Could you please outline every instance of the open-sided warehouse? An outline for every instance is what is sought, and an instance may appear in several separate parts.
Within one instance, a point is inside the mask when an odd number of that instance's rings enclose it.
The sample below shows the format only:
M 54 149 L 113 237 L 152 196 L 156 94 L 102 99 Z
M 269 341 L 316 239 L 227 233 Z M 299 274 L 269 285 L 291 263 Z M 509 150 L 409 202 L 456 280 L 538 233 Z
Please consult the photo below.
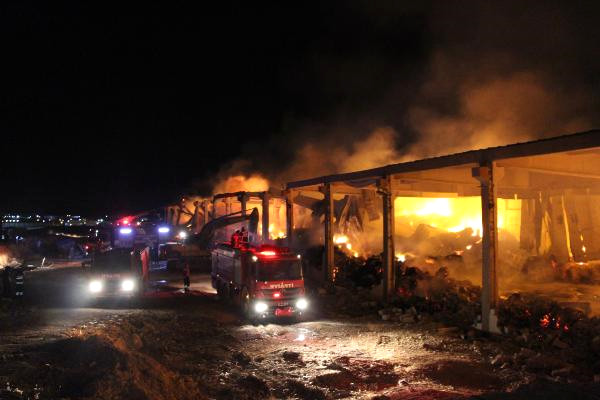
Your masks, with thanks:
M 294 206 L 288 213 L 288 238 L 298 246 L 299 235 L 310 229 L 308 220 L 318 227 L 317 240 L 325 246 L 324 275 L 330 281 L 335 278 L 334 248 L 341 243 L 353 252 L 382 253 L 384 272 L 383 296 L 388 299 L 395 289 L 395 261 L 410 258 L 425 264 L 451 253 L 462 258 L 460 270 L 449 270 L 458 278 L 467 278 L 482 285 L 482 329 L 493 329 L 494 313 L 499 295 L 514 290 L 536 290 L 544 287 L 549 292 L 564 291 L 564 299 L 572 302 L 584 297 L 600 280 L 596 275 L 600 257 L 600 214 L 598 206 L 600 198 L 600 130 L 594 130 L 554 138 L 485 149 L 391 165 L 360 171 L 319 177 L 287 183 L 286 187 L 288 203 Z M 304 218 L 309 213 L 313 218 Z

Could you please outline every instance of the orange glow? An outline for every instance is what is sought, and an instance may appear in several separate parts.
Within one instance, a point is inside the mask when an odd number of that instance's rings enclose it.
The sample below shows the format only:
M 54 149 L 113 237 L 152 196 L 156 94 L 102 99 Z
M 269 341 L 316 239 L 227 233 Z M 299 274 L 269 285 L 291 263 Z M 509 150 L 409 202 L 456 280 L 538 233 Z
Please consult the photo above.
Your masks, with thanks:
M 281 239 L 286 237 L 286 235 L 281 228 L 277 227 L 276 226 L 274 223 L 270 224 L 268 229 L 269 233 L 270 240 Z
M 266 251 L 262 251 L 258 254 L 260 254 L 264 256 L 275 256 L 277 253 L 274 251 L 268 250 L 264 250 Z
M 349 242 L 349 240 L 348 236 L 339 234 L 335 234 L 333 240 L 334 244 L 339 244 L 337 245 L 344 244 L 345 244 Z
M 469 197 L 427 198 L 415 197 L 398 197 L 395 201 L 395 215 L 399 223 L 413 227 L 420 224 L 426 224 L 432 227 L 443 229 L 449 232 L 458 233 L 470 228 L 474 237 L 482 237 L 482 225 L 481 202 L 480 197 Z M 497 224 L 499 229 L 504 229 L 517 238 L 520 238 L 520 222 L 521 200 L 507 199 L 498 199 L 498 209 Z

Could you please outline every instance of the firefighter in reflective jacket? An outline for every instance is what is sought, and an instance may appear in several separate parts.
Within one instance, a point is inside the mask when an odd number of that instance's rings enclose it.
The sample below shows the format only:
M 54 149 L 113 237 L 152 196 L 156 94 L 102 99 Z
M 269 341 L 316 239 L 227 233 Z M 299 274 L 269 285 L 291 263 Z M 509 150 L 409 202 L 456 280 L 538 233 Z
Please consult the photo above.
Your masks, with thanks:
M 231 239 L 231 246 L 234 248 L 239 248 L 242 241 L 242 232 L 241 234 L 240 230 L 236 230 L 232 236 Z

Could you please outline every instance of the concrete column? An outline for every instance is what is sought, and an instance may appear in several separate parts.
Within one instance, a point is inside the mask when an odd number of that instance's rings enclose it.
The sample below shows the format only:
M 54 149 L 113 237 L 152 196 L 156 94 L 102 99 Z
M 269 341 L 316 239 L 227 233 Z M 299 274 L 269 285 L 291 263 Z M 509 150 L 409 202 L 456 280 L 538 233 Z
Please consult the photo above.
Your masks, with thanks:
M 202 222 L 201 217 L 201 202 L 199 201 L 195 201 L 193 202 L 194 208 L 194 213 L 192 217 L 192 231 L 193 233 L 197 233 L 200 231 Z
M 231 203 L 231 198 L 229 197 L 227 197 L 224 199 L 225 203 L 225 208 L 226 210 L 225 214 L 227 215 L 231 214 L 231 208 L 232 204 Z
M 379 181 L 378 190 L 382 197 L 383 209 L 383 269 L 384 273 L 383 280 L 383 298 L 386 303 L 390 300 L 395 290 L 395 258 L 394 236 L 395 230 L 394 219 L 395 215 L 394 208 L 394 198 L 392 188 L 391 176 L 387 176 Z
M 269 217 L 269 195 L 267 191 L 262 194 L 262 213 L 261 217 L 262 225 L 262 237 L 263 243 L 268 243 L 269 239 L 269 226 L 270 222 Z
M 324 233 L 325 257 L 324 274 L 325 282 L 333 283 L 334 258 L 334 244 L 333 240 L 334 232 L 333 234 L 334 224 L 334 201 L 331 184 L 327 183 L 321 188 L 324 194 L 325 208 Z
M 217 199 L 215 199 L 213 198 L 212 202 L 213 206 L 212 215 L 212 219 L 216 219 L 218 216 Z
M 209 206 L 209 202 L 208 200 L 204 200 L 202 204 L 203 208 L 204 216 L 203 224 L 205 225 L 210 221 Z
M 494 167 L 492 162 L 473 169 L 473 176 L 481 182 L 482 220 L 483 227 L 482 240 L 482 330 L 487 331 L 497 331 L 496 314 L 498 294 L 497 281 L 497 272 L 496 267 L 498 235 L 497 228 L 497 201 L 494 174 Z
M 246 215 L 246 211 L 247 205 L 248 196 L 246 193 L 242 193 L 238 198 L 241 204 L 241 211 L 242 215 Z
M 286 206 L 286 231 L 287 243 L 290 248 L 293 248 L 293 229 L 294 225 L 293 204 L 293 191 L 289 190 L 285 192 Z

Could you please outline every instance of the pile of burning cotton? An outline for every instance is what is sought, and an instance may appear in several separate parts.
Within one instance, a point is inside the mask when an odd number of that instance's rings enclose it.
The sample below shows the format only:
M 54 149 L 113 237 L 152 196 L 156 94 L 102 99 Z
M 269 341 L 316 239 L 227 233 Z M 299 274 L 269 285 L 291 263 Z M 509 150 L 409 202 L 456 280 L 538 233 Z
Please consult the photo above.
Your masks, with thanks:
M 370 288 L 381 283 L 382 275 L 382 260 L 380 256 L 371 256 L 367 258 L 352 255 L 345 252 L 340 248 L 336 247 L 334 251 L 334 262 L 335 268 L 333 272 L 334 276 L 335 285 L 352 289 L 359 288 Z M 306 250 L 303 258 L 306 275 L 310 276 L 317 272 L 321 277 L 324 273 L 323 268 L 324 246 L 314 246 Z
M 21 263 L 17 258 L 13 256 L 13 252 L 8 247 L 4 246 L 0 246 L 0 270 L 4 269 L 8 267 L 16 267 L 20 265 L 21 265 Z
M 378 313 L 383 321 L 387 321 L 405 323 L 412 323 L 417 322 L 422 319 L 421 314 L 413 307 L 408 309 L 404 309 L 396 307 L 388 307 L 390 308 L 379 309 Z
M 480 306 L 480 289 L 466 281 L 458 281 L 449 277 L 446 267 L 439 268 L 434 275 L 422 271 L 418 268 L 399 265 L 397 281 L 397 296 L 393 302 L 393 306 L 388 310 L 392 313 L 384 312 L 380 314 L 383 319 L 387 318 L 393 321 L 396 317 L 408 322 L 411 318 L 416 321 L 420 320 L 422 315 L 430 315 L 434 320 L 462 328 L 466 330 L 472 326 L 477 316 Z M 402 317 L 397 311 L 402 310 Z
M 508 344 L 513 348 L 512 352 L 500 352 L 490 359 L 493 366 L 502 369 L 510 367 L 537 374 L 544 374 L 551 378 L 570 378 L 577 374 L 579 379 L 596 380 L 600 381 L 600 317 L 587 317 L 584 311 L 573 306 L 566 307 L 552 301 L 533 295 L 514 294 L 500 301 L 498 308 L 498 325 Z M 473 327 L 480 313 L 480 288 L 463 281 L 457 281 L 448 277 L 442 267 L 434 276 L 413 267 L 404 268 L 398 280 L 398 296 L 391 306 L 378 312 L 382 320 L 401 323 L 415 323 L 425 318 L 457 328 L 454 333 L 465 339 L 473 338 Z
M 323 306 L 334 314 L 342 314 L 350 316 L 360 316 L 371 315 L 377 311 L 380 307 L 380 303 L 374 299 L 376 298 L 370 289 L 366 288 L 348 288 L 340 286 L 334 286 L 334 293 L 329 294 L 323 291 L 321 297 Z
M 600 377 L 600 317 L 587 317 L 583 311 L 568 307 L 562 307 L 558 303 L 533 296 L 525 296 L 518 294 L 514 294 L 500 304 L 499 311 L 499 325 L 505 334 L 511 337 L 521 346 L 535 351 L 542 352 L 552 351 L 556 353 L 558 358 L 573 365 L 577 365 L 580 370 Z

